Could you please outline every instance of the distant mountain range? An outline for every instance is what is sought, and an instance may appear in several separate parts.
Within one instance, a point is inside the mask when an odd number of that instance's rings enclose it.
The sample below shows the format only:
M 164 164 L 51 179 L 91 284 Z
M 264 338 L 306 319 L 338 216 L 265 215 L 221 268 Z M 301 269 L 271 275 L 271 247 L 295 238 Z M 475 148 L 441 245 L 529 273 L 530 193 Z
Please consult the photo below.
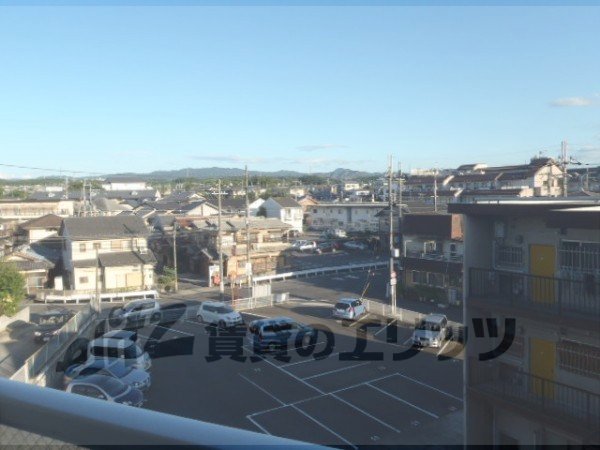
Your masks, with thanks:
M 209 167 L 211 168 L 187 168 L 183 169 L 155 171 L 148 173 L 135 173 L 131 172 L 106 175 L 106 177 L 112 177 L 117 178 L 121 176 L 125 177 L 138 177 L 150 181 L 168 181 L 176 179 L 186 178 L 207 179 L 244 177 L 244 169 L 233 168 Z M 280 178 L 298 178 L 302 176 L 311 175 L 320 176 L 333 179 L 346 180 L 381 175 L 377 173 L 373 173 L 341 168 L 337 168 L 333 172 L 313 173 L 309 174 L 295 171 L 283 170 L 269 172 L 267 171 L 249 171 L 249 176 L 268 176 Z

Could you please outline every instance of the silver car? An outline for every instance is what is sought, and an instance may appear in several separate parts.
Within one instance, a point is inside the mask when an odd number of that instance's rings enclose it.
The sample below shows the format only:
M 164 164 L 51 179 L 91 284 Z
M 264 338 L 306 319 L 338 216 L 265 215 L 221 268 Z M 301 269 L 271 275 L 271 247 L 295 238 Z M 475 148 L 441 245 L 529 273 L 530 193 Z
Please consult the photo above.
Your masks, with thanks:
M 420 321 L 415 328 L 412 338 L 413 345 L 423 347 L 440 347 L 447 337 L 448 333 L 448 325 L 447 316 L 440 314 L 430 314 Z
M 75 379 L 95 374 L 106 375 L 118 379 L 127 385 L 145 392 L 151 386 L 151 381 L 150 374 L 143 370 L 134 368 L 119 360 L 115 361 L 109 361 L 103 358 L 99 358 L 86 363 L 74 365 L 66 369 L 64 375 L 64 382 L 65 386 Z
M 348 320 L 354 320 L 358 319 L 367 313 L 367 309 L 360 299 L 356 298 L 342 298 L 334 305 L 333 310 L 333 316 L 337 318 Z
M 124 405 L 140 407 L 143 403 L 144 397 L 141 391 L 133 388 L 123 383 L 118 379 L 105 375 L 96 374 L 84 377 L 77 378 L 70 382 L 65 391 L 72 393 L 94 398 L 123 404 Z

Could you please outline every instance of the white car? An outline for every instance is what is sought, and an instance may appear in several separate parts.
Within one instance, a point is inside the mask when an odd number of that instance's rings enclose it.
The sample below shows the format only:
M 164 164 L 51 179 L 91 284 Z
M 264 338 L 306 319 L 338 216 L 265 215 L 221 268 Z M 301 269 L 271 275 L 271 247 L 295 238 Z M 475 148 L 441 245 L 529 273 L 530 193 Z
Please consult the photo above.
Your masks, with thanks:
M 315 241 L 299 240 L 300 241 L 295 241 L 291 247 L 295 249 L 301 251 L 315 250 L 317 248 L 317 244 Z
M 228 305 L 222 302 L 210 301 L 205 301 L 200 306 L 197 313 L 197 321 L 210 324 L 215 324 L 222 328 L 232 327 L 244 323 L 243 319 L 240 313 L 234 310 Z
M 87 363 L 90 363 L 99 358 L 103 358 L 111 361 L 122 360 L 130 367 L 148 371 L 151 366 L 151 359 L 147 352 L 144 352 L 132 339 L 114 338 L 98 338 L 89 342 L 88 347 L 88 358 Z

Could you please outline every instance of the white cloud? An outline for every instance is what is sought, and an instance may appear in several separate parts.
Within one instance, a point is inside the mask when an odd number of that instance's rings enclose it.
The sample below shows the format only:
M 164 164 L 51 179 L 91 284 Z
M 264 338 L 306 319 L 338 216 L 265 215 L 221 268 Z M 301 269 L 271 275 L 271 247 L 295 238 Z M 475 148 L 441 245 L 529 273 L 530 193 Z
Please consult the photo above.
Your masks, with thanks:
M 600 162 L 600 146 L 596 145 L 585 145 L 573 150 L 573 152 L 575 159 L 579 160 L 583 163 L 596 163 Z
M 297 147 L 295 148 L 298 150 L 306 152 L 311 152 L 321 150 L 327 150 L 347 148 L 347 146 L 346 145 L 336 144 L 317 144 L 315 145 L 305 145 Z
M 568 97 L 556 99 L 550 102 L 550 105 L 556 107 L 582 107 L 593 106 L 598 104 L 598 94 L 590 97 Z

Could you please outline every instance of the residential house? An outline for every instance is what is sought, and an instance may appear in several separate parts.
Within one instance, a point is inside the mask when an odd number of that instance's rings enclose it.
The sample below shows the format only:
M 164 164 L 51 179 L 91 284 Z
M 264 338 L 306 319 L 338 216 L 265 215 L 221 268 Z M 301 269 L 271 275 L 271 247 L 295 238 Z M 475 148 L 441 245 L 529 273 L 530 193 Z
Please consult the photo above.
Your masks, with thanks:
M 53 214 L 50 214 L 22 223 L 18 226 L 18 242 L 30 244 L 44 240 L 50 237 L 57 236 L 61 226 L 63 218 Z
M 433 298 L 441 302 L 458 303 L 462 296 L 462 272 L 463 240 L 462 217 L 457 214 L 435 213 L 409 213 L 402 216 L 402 261 L 404 285 L 407 289 L 405 296 L 429 300 Z
M 117 177 L 112 177 L 105 179 L 102 185 L 103 189 L 107 191 L 145 191 L 149 188 L 146 182 L 138 178 L 132 177 L 119 176 Z
M 264 202 L 261 206 L 264 210 L 267 218 L 276 218 L 287 224 L 291 225 L 293 232 L 300 235 L 303 231 L 303 213 L 302 206 L 294 199 L 286 197 L 271 197 Z
M 451 204 L 449 211 L 463 215 L 465 223 L 464 284 L 464 325 L 471 328 L 464 358 L 466 427 L 465 444 L 484 445 L 591 447 L 600 443 L 600 201 L 572 199 L 483 201 L 475 204 Z
M 32 295 L 36 293 L 40 290 L 49 287 L 50 283 L 50 272 L 55 266 L 56 262 L 37 252 L 28 245 L 18 247 L 16 251 L 12 252 L 4 258 L 4 261 L 14 265 L 25 279 L 25 285 L 27 294 Z
M 247 229 L 245 217 L 224 217 L 221 222 L 222 230 L 222 249 L 224 261 L 224 276 L 228 281 L 236 283 L 244 280 L 248 274 L 246 273 L 248 232 L 250 236 L 250 252 L 251 272 L 254 276 L 274 273 L 285 266 L 286 262 L 284 251 L 290 247 L 289 236 L 292 226 L 274 218 L 251 217 Z M 218 275 L 218 220 L 215 216 L 201 219 L 178 218 L 177 247 L 178 264 L 180 271 L 198 275 L 210 285 L 214 275 Z M 152 245 L 162 265 L 172 266 L 173 262 L 173 234 L 167 232 L 161 237 L 153 240 Z
M 313 228 L 322 230 L 334 228 L 352 232 L 370 232 L 377 233 L 379 229 L 379 212 L 389 207 L 387 203 L 381 202 L 360 202 L 358 203 L 350 202 L 330 203 L 320 203 L 310 207 L 307 219 Z
M 64 287 L 79 291 L 95 290 L 97 285 L 101 291 L 140 290 L 149 289 L 154 286 L 154 267 L 156 260 L 152 252 L 148 250 L 147 242 L 149 231 L 143 219 L 137 216 L 114 216 L 65 218 L 59 233 L 63 241 L 63 262 L 65 274 Z

